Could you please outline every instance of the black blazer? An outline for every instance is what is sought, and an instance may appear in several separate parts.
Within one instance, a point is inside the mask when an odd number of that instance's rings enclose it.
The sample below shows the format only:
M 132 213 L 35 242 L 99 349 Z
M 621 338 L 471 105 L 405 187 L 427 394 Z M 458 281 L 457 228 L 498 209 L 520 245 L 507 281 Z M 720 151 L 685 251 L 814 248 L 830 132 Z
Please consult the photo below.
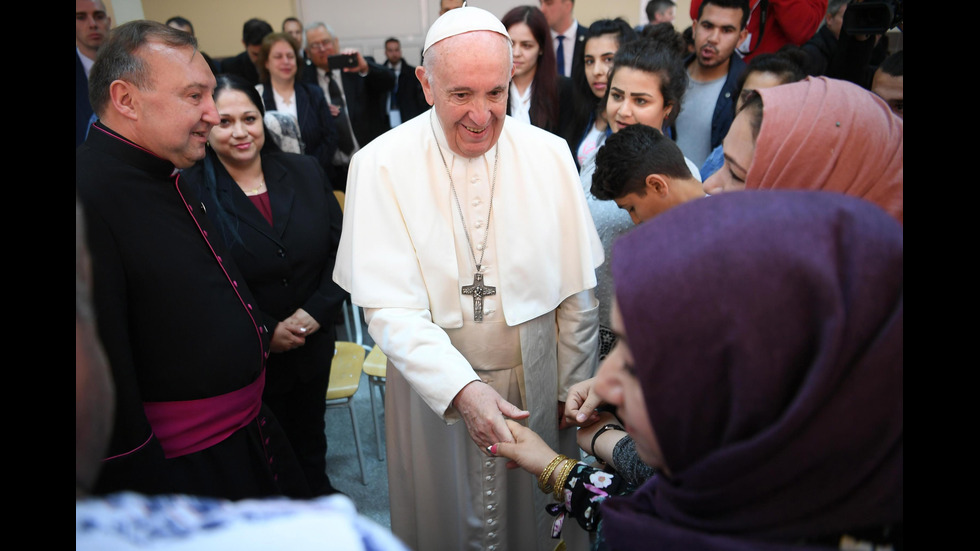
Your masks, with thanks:
M 423 90 L 421 84 L 415 74 L 415 67 L 410 65 L 403 60 L 401 64 L 401 69 L 397 76 L 398 84 L 396 96 L 396 101 L 403 122 L 411 119 L 427 110 L 429 106 L 425 99 Z M 385 67 L 391 68 L 386 60 Z
M 581 68 L 584 62 L 584 46 L 588 32 L 588 26 L 583 26 L 580 21 L 577 26 L 572 59 L 572 65 L 570 75 L 576 75 L 577 68 Z M 555 40 L 551 36 L 551 43 L 554 50 L 555 47 Z M 563 47 L 566 48 L 570 45 L 566 41 Z
M 339 137 L 334 118 L 331 114 L 323 91 L 318 85 L 301 82 L 297 80 L 294 85 L 298 120 L 305 153 L 316 158 L 327 174 L 332 174 L 332 161 L 339 144 Z M 262 96 L 266 111 L 277 110 L 271 84 L 264 84 Z
M 269 392 L 310 379 L 318 372 L 329 369 L 334 350 L 335 327 L 346 293 L 332 279 L 342 225 L 341 209 L 322 168 L 311 156 L 280 152 L 264 153 L 261 158 L 274 221 L 271 226 L 231 177 L 214 154 L 209 152 L 207 161 L 202 161 L 184 172 L 184 176 L 195 185 L 208 216 L 223 233 L 224 239 L 258 306 L 258 318 L 271 333 L 278 322 L 290 316 L 298 308 L 304 308 L 322 327 L 307 338 L 305 345 L 288 352 L 270 354 L 266 385 Z M 206 163 L 213 165 L 215 177 L 212 189 L 206 178 Z M 229 230 L 232 226 L 237 233 L 237 239 Z
M 243 78 L 251 84 L 256 86 L 260 81 L 258 70 L 246 51 L 244 51 L 236 56 L 224 59 L 220 64 L 220 71 L 224 73 L 228 73 L 237 75 Z
M 365 146 L 376 137 L 390 129 L 390 125 L 385 104 L 388 98 L 388 93 L 394 88 L 395 78 L 392 70 L 375 62 L 372 57 L 364 56 L 370 71 L 363 77 L 355 72 L 342 72 L 342 81 L 349 119 L 360 147 Z M 319 87 L 318 72 L 315 66 L 310 65 L 301 72 L 301 79 Z
M 88 129 L 93 110 L 89 102 L 88 83 L 87 77 L 77 51 L 76 52 L 76 148 L 84 142 Z
M 584 64 L 584 46 L 588 32 L 588 27 L 579 22 L 577 28 L 574 51 L 572 61 L 572 70 L 571 75 L 577 74 L 577 68 Z

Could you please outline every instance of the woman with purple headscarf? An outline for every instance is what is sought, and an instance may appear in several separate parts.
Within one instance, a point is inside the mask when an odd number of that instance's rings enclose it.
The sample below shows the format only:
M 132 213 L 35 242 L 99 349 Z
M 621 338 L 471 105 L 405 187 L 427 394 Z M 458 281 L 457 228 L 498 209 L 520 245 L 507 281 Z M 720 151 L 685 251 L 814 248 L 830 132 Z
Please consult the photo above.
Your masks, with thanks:
M 616 409 L 641 458 L 661 471 L 628 496 L 603 498 L 608 489 L 595 487 L 595 469 L 579 464 L 568 470 L 534 434 L 516 422 L 510 422 L 517 444 L 496 444 L 493 451 L 541 478 L 545 487 L 559 483 L 565 498 L 556 508 L 575 516 L 575 496 L 591 485 L 600 505 L 590 507 L 590 517 L 601 516 L 598 541 L 608 549 L 723 550 L 829 549 L 854 541 L 903 547 L 903 232 L 899 222 L 868 201 L 838 194 L 797 191 L 731 193 L 682 205 L 641 226 L 618 241 L 611 256 L 617 303 L 612 322 L 621 339 L 597 374 L 596 392 Z

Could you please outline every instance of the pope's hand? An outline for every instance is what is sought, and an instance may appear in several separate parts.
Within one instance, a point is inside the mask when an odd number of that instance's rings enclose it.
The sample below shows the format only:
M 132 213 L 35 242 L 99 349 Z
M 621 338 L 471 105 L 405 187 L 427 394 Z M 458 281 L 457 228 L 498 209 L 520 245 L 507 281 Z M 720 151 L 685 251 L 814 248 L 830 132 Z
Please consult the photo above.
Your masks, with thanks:
M 545 468 L 558 454 L 534 431 L 514 421 L 507 420 L 507 425 L 514 438 L 514 442 L 499 442 L 493 449 L 495 455 L 512 459 L 506 466 L 512 468 L 520 467 L 532 474 L 539 476 Z
M 594 390 L 595 376 L 575 384 L 569 390 L 565 404 L 564 416 L 567 423 L 578 426 L 588 426 L 598 421 L 598 415 L 594 409 L 603 403 Z
M 483 450 L 493 444 L 500 442 L 512 442 L 513 438 L 504 417 L 515 419 L 523 419 L 529 417 L 530 412 L 522 410 L 512 404 L 499 395 L 493 388 L 480 381 L 473 381 L 465 386 L 453 400 L 453 405 L 460 413 L 473 441 Z

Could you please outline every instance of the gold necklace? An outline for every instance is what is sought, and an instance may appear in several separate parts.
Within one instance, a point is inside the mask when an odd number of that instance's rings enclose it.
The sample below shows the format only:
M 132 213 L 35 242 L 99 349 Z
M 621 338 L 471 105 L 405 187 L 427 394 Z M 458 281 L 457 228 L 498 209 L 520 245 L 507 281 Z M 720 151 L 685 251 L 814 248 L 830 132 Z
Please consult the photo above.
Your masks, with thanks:
M 265 181 L 263 176 L 263 178 L 259 185 L 254 188 L 250 190 L 243 190 L 246 196 L 253 196 L 261 194 L 266 186 Z

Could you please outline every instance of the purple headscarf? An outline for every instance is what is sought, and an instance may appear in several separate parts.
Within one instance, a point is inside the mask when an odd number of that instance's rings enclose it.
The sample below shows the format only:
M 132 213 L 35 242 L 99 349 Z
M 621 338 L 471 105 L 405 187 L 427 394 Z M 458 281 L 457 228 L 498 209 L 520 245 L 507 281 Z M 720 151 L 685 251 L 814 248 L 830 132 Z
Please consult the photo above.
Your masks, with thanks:
M 630 496 L 603 503 L 604 532 L 611 549 L 780 549 L 789 544 L 903 521 L 903 230 L 898 222 L 868 201 L 837 194 L 797 191 L 745 191 L 698 200 L 670 210 L 621 238 L 614 247 L 611 262 L 617 297 L 648 412 L 664 458 L 673 475 L 655 477 Z

